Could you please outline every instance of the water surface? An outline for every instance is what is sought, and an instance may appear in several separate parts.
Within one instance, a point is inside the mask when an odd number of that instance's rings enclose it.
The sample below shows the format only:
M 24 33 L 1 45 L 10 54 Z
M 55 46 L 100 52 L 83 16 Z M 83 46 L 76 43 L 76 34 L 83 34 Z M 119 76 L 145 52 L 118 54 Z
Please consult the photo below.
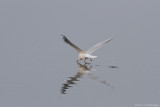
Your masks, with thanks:
M 83 0 L 79 1 L 69 0 L 66 1 L 62 0 L 43 1 L 35 0 L 13 0 L 0 0 L 0 12 L 1 16 L 0 21 L 0 99 L 0 107 L 74 107 L 126 107 L 149 106 L 155 107 L 160 106 L 160 87 L 159 83 L 160 69 L 159 70 L 160 62 L 160 48 L 159 50 L 160 42 L 160 19 L 160 1 L 156 0 L 140 0 L 129 1 L 125 0 L 119 1 L 95 1 Z M 85 51 L 95 44 L 111 37 L 115 38 L 105 46 L 92 53 L 98 57 L 92 61 L 86 61 L 91 64 L 84 65 L 82 61 L 77 64 L 76 60 L 78 56 L 77 52 L 68 45 L 63 42 L 60 35 L 64 35 L 71 41 L 77 45 Z

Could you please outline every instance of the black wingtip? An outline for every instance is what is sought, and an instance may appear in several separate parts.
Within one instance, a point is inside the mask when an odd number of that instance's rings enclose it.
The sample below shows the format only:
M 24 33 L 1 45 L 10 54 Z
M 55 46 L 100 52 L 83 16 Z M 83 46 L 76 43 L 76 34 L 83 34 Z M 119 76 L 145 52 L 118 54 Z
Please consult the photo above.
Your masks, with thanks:
M 61 35 L 63 39 L 67 38 L 63 35 Z
M 63 35 L 61 35 L 63 39 L 65 42 L 69 42 L 69 40 Z
M 63 35 L 60 35 L 64 38 L 63 39 L 67 38 Z

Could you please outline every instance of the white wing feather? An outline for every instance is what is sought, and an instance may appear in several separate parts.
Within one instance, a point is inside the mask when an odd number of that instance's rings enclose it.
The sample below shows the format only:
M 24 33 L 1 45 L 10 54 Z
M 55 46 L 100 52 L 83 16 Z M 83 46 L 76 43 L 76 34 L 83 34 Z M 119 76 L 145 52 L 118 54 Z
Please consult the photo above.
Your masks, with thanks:
M 61 35 L 65 43 L 66 42 L 68 44 L 80 53 L 85 53 L 81 50 L 83 49 L 81 49 L 77 46 L 71 42 L 63 35 Z
M 98 43 L 89 49 L 84 53 L 88 54 L 91 54 L 92 53 L 99 48 L 103 46 L 111 40 L 114 38 L 110 38 L 102 42 Z

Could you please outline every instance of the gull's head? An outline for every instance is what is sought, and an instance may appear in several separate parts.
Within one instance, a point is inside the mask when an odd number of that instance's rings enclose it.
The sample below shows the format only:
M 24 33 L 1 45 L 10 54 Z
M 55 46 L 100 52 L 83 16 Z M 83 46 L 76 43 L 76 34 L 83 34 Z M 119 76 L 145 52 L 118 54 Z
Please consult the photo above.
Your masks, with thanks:
M 78 61 L 82 60 L 79 56 L 77 59 Z

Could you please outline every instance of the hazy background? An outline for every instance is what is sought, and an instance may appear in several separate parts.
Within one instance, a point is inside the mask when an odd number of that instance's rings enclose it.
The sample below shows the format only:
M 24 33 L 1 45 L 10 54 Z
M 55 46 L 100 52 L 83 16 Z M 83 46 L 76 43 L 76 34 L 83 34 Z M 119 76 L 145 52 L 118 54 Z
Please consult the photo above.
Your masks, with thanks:
M 1 0 L 0 3 L 0 106 L 5 107 L 83 107 L 127 107 L 146 106 L 150 104 L 150 106 L 160 106 L 160 69 L 159 71 L 160 63 L 160 0 L 121 0 L 117 1 L 109 0 L 29 0 Z M 84 50 L 86 50 L 96 43 L 111 37 L 115 38 L 102 48 L 94 52 L 93 55 L 99 56 L 92 63 L 87 65 L 88 69 L 82 66 L 76 64 L 77 52 L 61 40 L 61 36 L 63 33 L 70 40 Z M 91 72 L 91 73 L 86 72 L 80 76 L 76 76 L 81 67 Z M 69 85 L 64 94 L 61 92 L 68 83 Z M 72 81 L 67 83 L 67 79 Z

